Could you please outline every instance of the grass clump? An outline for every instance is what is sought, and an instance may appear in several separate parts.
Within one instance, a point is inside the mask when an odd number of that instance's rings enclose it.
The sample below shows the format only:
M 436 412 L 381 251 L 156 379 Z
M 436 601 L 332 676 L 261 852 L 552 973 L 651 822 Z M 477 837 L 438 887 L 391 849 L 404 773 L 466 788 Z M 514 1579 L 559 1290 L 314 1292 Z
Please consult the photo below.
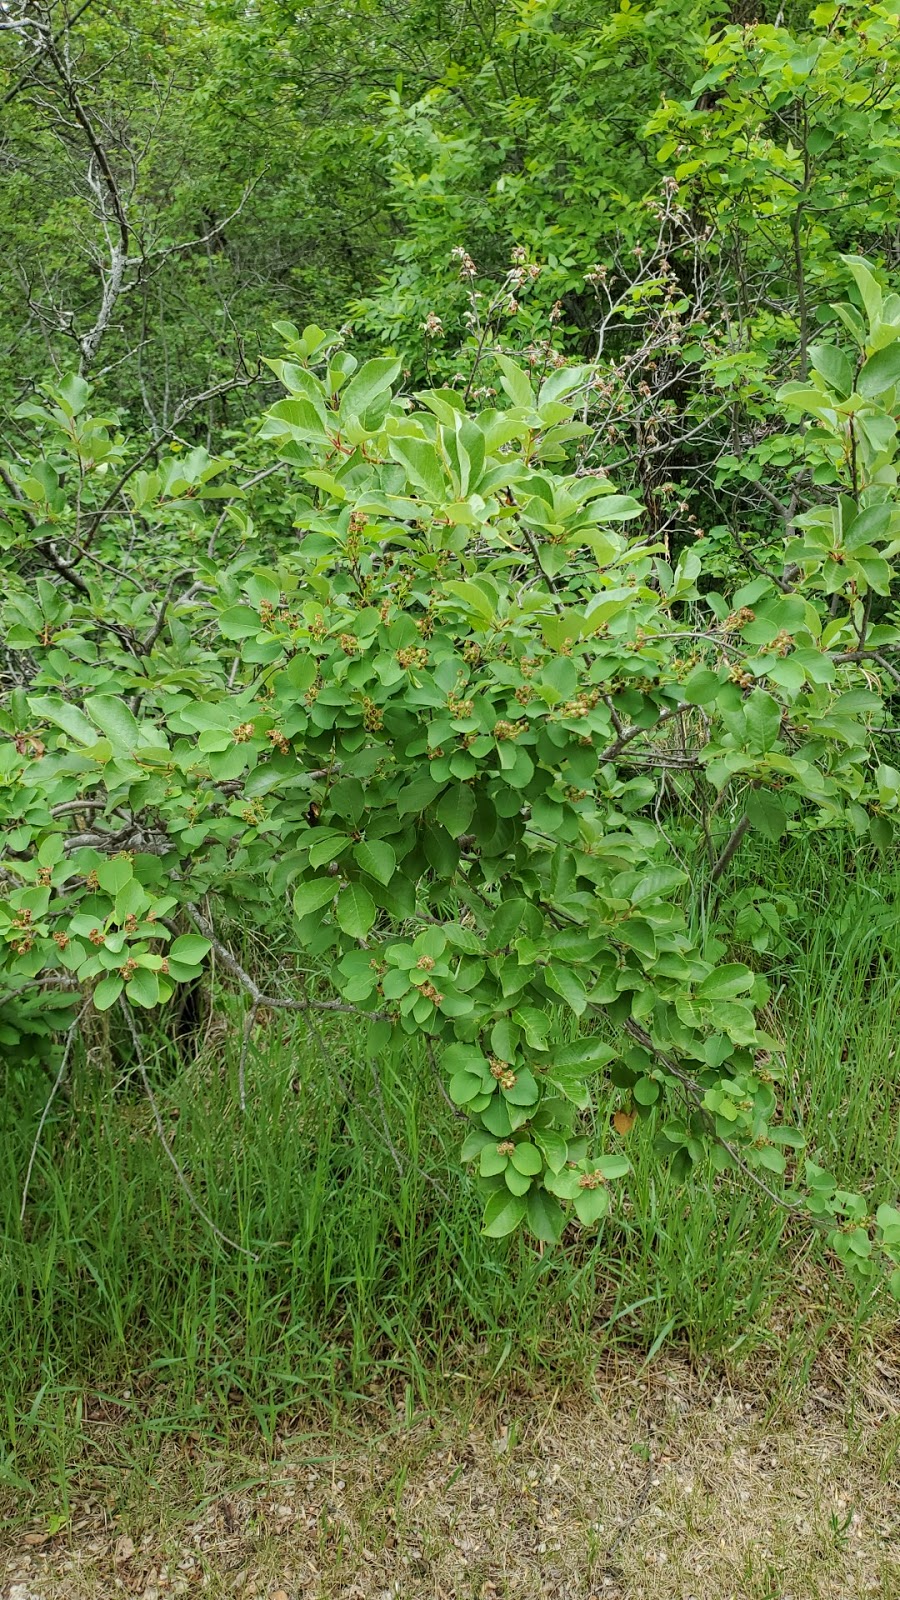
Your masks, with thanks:
M 364 1405 L 389 1392 L 414 1410 L 453 1384 L 563 1385 L 584 1380 L 615 1348 L 654 1358 L 664 1345 L 678 1345 L 696 1359 L 767 1357 L 778 1385 L 797 1391 L 824 1340 L 857 1346 L 879 1327 L 881 1298 L 858 1299 L 820 1249 L 760 1192 L 729 1176 L 675 1184 L 651 1151 L 652 1128 L 638 1122 L 623 1138 L 611 1126 L 623 1096 L 614 1090 L 596 1108 L 598 1123 L 634 1163 L 622 1203 L 597 1233 L 574 1233 L 543 1254 L 523 1237 L 497 1243 L 481 1236 L 474 1186 L 458 1167 L 460 1131 L 423 1050 L 368 1066 L 357 1047 L 353 1019 L 330 1020 L 326 1036 L 308 1034 L 303 1019 L 277 1017 L 256 1031 L 248 1065 L 249 1106 L 238 1109 L 237 1050 L 213 1031 L 190 1062 L 164 1040 L 148 1063 L 169 1139 L 193 1191 L 218 1226 L 257 1257 L 223 1249 L 193 1210 L 161 1150 L 136 1070 L 126 1064 L 116 1079 L 81 1061 L 45 1127 L 24 1221 L 19 1220 L 20 1185 L 47 1089 L 47 1082 L 10 1083 L 3 1103 L 0 1391 L 4 1394 L 0 1484 L 21 1495 L 49 1468 L 62 1489 L 89 1464 L 88 1421 L 107 1405 L 124 1434 L 227 1433 L 249 1421 L 270 1440 L 303 1413 Z M 785 1113 L 803 1123 L 812 1155 L 875 1199 L 895 1199 L 900 1177 L 895 1053 L 900 978 L 900 873 L 859 874 L 853 861 L 823 863 L 799 850 L 752 863 L 771 893 L 790 888 L 797 914 L 781 924 L 776 952 L 762 955 L 773 981 L 773 1021 L 785 1043 Z

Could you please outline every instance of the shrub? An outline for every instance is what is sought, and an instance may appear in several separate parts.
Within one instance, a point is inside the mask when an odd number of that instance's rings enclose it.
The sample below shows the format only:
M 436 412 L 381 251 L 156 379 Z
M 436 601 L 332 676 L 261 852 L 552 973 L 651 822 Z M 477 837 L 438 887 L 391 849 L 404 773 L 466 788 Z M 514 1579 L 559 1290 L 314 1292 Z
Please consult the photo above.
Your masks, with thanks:
M 110 417 L 92 417 L 88 385 L 74 378 L 18 412 L 34 433 L 31 460 L 6 463 L 8 686 L 2 716 L 4 1043 L 31 1051 L 32 997 L 54 998 L 71 1029 L 85 1007 L 153 1010 L 199 975 L 211 949 L 247 1000 L 246 1039 L 258 1008 L 353 1008 L 372 1058 L 406 1035 L 425 1035 L 449 1097 L 471 1122 L 461 1155 L 479 1170 L 489 1236 L 527 1225 L 540 1240 L 556 1241 L 571 1215 L 589 1227 L 605 1215 L 627 1158 L 589 1145 L 580 1123 L 597 1072 L 630 1090 L 637 1116 L 657 1115 L 659 1153 L 684 1173 L 709 1150 L 718 1168 L 739 1167 L 823 1224 L 840 1258 L 862 1279 L 900 1257 L 900 1212 L 843 1191 L 811 1160 L 798 1167 L 801 1133 L 778 1122 L 778 1041 L 759 1024 L 768 986 L 711 934 L 694 937 L 680 903 L 686 881 L 702 871 L 715 884 L 750 828 L 770 838 L 837 826 L 886 848 L 900 801 L 900 775 L 888 759 L 900 629 L 890 615 L 900 531 L 895 460 L 900 368 L 900 304 L 857 259 L 848 260 L 858 304 L 841 308 L 851 344 L 815 347 L 810 378 L 780 396 L 808 464 L 826 461 L 840 483 L 822 504 L 798 515 L 764 572 L 728 591 L 708 588 L 698 546 L 671 561 L 600 467 L 566 470 L 568 442 L 588 431 L 594 368 L 557 366 L 538 387 L 508 356 L 495 356 L 507 406 L 471 412 L 453 388 L 399 395 L 397 360 L 356 361 L 319 330 L 281 326 L 287 356 L 271 363 L 288 393 L 262 419 L 245 485 L 225 479 L 238 465 L 200 450 L 135 453 Z M 290 916 L 304 974 L 289 992 L 242 966 L 218 928 L 239 907 L 274 943 Z M 253 524 L 254 492 L 271 468 L 288 474 L 288 489 Z

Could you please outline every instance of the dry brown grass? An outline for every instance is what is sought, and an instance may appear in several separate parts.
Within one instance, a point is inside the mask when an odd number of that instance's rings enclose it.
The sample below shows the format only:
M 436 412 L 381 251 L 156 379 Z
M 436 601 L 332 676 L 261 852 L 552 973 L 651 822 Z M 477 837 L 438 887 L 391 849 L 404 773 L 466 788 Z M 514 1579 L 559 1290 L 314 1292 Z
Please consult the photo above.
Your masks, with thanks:
M 439 1415 L 406 1417 L 383 1410 L 371 1425 L 285 1437 L 266 1461 L 243 1453 L 203 1454 L 197 1446 L 165 1447 L 147 1480 L 139 1471 L 121 1479 L 120 1492 L 78 1500 L 67 1529 L 53 1538 L 38 1524 L 15 1534 L 0 1574 L 2 1600 L 105 1600 L 128 1595 L 158 1600 L 177 1595 L 263 1597 L 302 1600 L 629 1600 L 893 1600 L 900 1595 L 900 1369 L 880 1358 L 850 1392 L 823 1366 L 795 1409 L 771 1415 L 765 1370 L 738 1387 L 720 1375 L 705 1378 L 672 1359 L 640 1372 L 608 1372 L 592 1392 L 509 1398 L 502 1407 L 479 1400 Z

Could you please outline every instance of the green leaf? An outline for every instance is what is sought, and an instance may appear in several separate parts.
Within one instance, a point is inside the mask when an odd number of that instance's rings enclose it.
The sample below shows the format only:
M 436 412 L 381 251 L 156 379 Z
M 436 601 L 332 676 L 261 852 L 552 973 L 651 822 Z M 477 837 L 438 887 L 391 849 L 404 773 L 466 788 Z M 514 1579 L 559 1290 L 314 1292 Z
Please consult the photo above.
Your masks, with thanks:
M 552 1173 L 557 1174 L 561 1172 L 565 1166 L 568 1152 L 568 1146 L 567 1141 L 563 1135 L 552 1128 L 541 1129 L 533 1128 L 533 1135 L 534 1141 L 542 1152 L 548 1167 Z
M 778 738 L 781 728 L 782 710 L 777 701 L 764 690 L 757 688 L 752 691 L 745 704 L 744 711 L 748 733 L 756 748 L 763 751 L 768 751 Z
M 512 1233 L 525 1217 L 527 1208 L 524 1197 L 511 1195 L 506 1188 L 497 1191 L 489 1197 L 483 1216 L 482 1233 L 489 1237 L 500 1238 Z
M 615 1058 L 617 1051 L 596 1034 L 573 1040 L 560 1047 L 554 1055 L 553 1067 L 584 1076 L 599 1070 Z
M 316 869 L 329 864 L 340 857 L 349 847 L 351 842 L 347 833 L 321 828 L 316 830 L 316 838 L 309 850 L 308 858 L 310 867 Z
M 518 1070 L 516 1074 L 516 1082 L 511 1089 L 503 1090 L 504 1097 L 511 1103 L 518 1106 L 533 1106 L 539 1098 L 539 1091 L 537 1083 L 529 1068 L 525 1067 Z
M 601 1186 L 595 1189 L 580 1189 L 575 1197 L 574 1208 L 579 1219 L 584 1226 L 590 1226 L 599 1221 L 609 1212 L 609 1196 L 607 1190 Z
M 528 374 L 505 354 L 497 353 L 495 359 L 502 372 L 501 385 L 514 406 L 533 409 L 535 405 L 535 397 Z
M 900 800 L 900 771 L 892 766 L 885 764 L 880 764 L 876 773 L 876 780 L 879 796 L 879 803 L 883 805 L 889 805 Z
M 554 1066 L 547 1070 L 550 1082 L 556 1086 L 565 1098 L 569 1100 L 581 1110 L 586 1110 L 590 1107 L 591 1101 L 581 1070 Z
M 841 259 L 853 277 L 859 290 L 869 320 L 874 323 L 880 316 L 883 303 L 883 293 L 880 286 L 870 270 L 868 262 L 862 257 L 854 255 L 842 255 Z
M 64 853 L 64 837 L 62 832 L 48 834 L 43 840 L 38 851 L 38 862 L 42 867 L 51 868 L 61 859 Z
M 836 1180 L 832 1174 L 815 1163 L 811 1159 L 807 1159 L 804 1164 L 806 1181 L 810 1188 L 815 1192 L 827 1195 L 833 1194 L 836 1187 Z
M 55 724 L 81 744 L 92 745 L 97 743 L 98 736 L 97 731 L 80 710 L 58 697 L 46 696 L 29 696 L 28 703 L 30 708 L 40 720 Z
M 649 1107 L 656 1103 L 660 1095 L 660 1084 L 654 1079 L 641 1076 L 633 1086 L 633 1095 L 636 1102 L 640 1105 Z
M 382 357 L 367 361 L 352 378 L 343 392 L 341 400 L 341 415 L 362 418 L 375 401 L 384 395 L 391 387 L 401 370 L 402 362 L 397 358 Z
M 527 1197 L 527 1222 L 531 1231 L 540 1241 L 553 1244 L 557 1242 L 561 1235 L 565 1225 L 565 1215 L 557 1200 L 543 1189 L 532 1187 Z
M 545 1173 L 543 1183 L 545 1188 L 561 1199 L 570 1201 L 575 1199 L 581 1191 L 579 1181 L 582 1174 L 577 1170 L 566 1167 L 558 1173 L 551 1171 Z
M 806 676 L 810 678 L 813 683 L 830 683 L 834 681 L 836 674 L 835 667 L 829 656 L 820 651 L 809 649 L 802 649 L 794 651 L 790 658 L 797 666 L 802 668 Z
M 391 845 L 381 840 L 362 840 L 353 849 L 354 858 L 362 870 L 383 885 L 387 885 L 393 876 L 396 866 L 396 855 Z
M 464 1069 L 453 1074 L 449 1081 L 448 1092 L 455 1105 L 464 1106 L 479 1095 L 482 1091 L 482 1080 L 480 1076 Z
M 872 355 L 863 366 L 859 375 L 857 385 L 860 394 L 869 399 L 877 398 L 900 383 L 900 341 L 896 341 Z
M 389 1048 L 392 1042 L 393 1030 L 392 1024 L 387 1019 L 377 1019 L 369 1024 L 366 1035 L 365 1048 L 367 1058 L 371 1060 L 381 1057 Z
M 426 440 L 402 437 L 389 439 L 391 457 L 403 465 L 411 484 L 426 495 L 429 500 L 437 504 L 441 503 L 448 497 L 449 491 L 445 479 L 444 470 L 434 446 Z
M 118 974 L 111 974 L 101 980 L 93 992 L 93 1002 L 95 1009 L 102 1012 L 111 1008 L 124 990 L 124 982 Z
M 489 625 L 494 622 L 496 614 L 496 602 L 491 600 L 483 589 L 473 582 L 446 579 L 443 585 L 444 589 L 464 601 L 467 607 L 477 615 L 481 620 Z
M 126 985 L 126 995 L 130 1001 L 147 1009 L 154 1007 L 159 1001 L 159 985 L 156 972 L 141 967 Z
M 886 817 L 878 815 L 872 815 L 869 820 L 869 829 L 872 840 L 879 849 L 884 850 L 891 849 L 893 842 L 893 829 L 891 821 Z
M 592 505 L 589 513 L 591 521 L 612 523 L 632 520 L 643 513 L 644 508 L 642 504 L 631 496 L 611 494 L 597 499 Z
M 564 999 L 576 1015 L 580 1016 L 586 1008 L 588 1002 L 582 981 L 571 968 L 558 963 L 552 963 L 544 969 L 545 980 L 550 988 Z
M 452 877 L 459 863 L 459 849 L 455 841 L 439 823 L 424 830 L 423 844 L 427 860 L 438 878 L 447 879 Z
M 718 967 L 706 976 L 696 988 L 697 999 L 708 1000 L 728 1000 L 748 991 L 753 985 L 753 974 L 745 965 L 734 963 Z
M 207 957 L 212 947 L 210 941 L 196 934 L 187 934 L 176 938 L 169 948 L 169 954 L 170 958 L 184 963 L 191 966 L 199 966 Z
M 490 1135 L 481 1129 L 472 1129 L 467 1135 L 463 1143 L 460 1153 L 460 1160 L 464 1163 L 470 1162 L 477 1158 L 486 1147 L 493 1142 Z
M 347 777 L 334 784 L 331 793 L 331 804 L 336 814 L 355 824 L 360 820 L 366 805 L 365 791 L 357 778 Z
M 325 414 L 310 396 L 296 395 L 278 402 L 266 412 L 264 422 L 264 437 L 283 435 L 284 430 L 271 429 L 267 422 L 270 418 L 286 424 L 294 438 L 323 443 L 328 440 Z M 281 375 L 284 382 L 284 368 Z
M 486 937 L 486 943 L 489 950 L 496 951 L 506 947 L 519 927 L 528 903 L 523 898 L 512 898 L 502 902 L 491 921 Z
M 356 938 L 364 938 L 375 921 L 377 909 L 371 895 L 362 885 L 350 883 L 338 896 L 336 911 L 338 924 L 344 932 Z
M 70 417 L 78 415 L 85 407 L 91 392 L 89 383 L 81 376 L 73 373 L 66 376 L 58 385 L 58 395 L 62 407 Z
M 514 1167 L 520 1172 L 529 1176 L 534 1176 L 542 1170 L 543 1160 L 540 1152 L 535 1145 L 526 1140 L 516 1144 L 514 1151 L 510 1154 L 510 1159 Z
M 752 827 L 764 837 L 777 842 L 787 830 L 788 819 L 784 804 L 778 795 L 767 789 L 751 790 L 746 799 L 746 812 Z
M 837 393 L 841 399 L 849 395 L 853 386 L 853 370 L 845 353 L 834 345 L 822 343 L 814 343 L 809 346 L 809 354 L 813 367 Z
M 301 918 L 326 906 L 333 900 L 337 892 L 340 880 L 336 877 L 309 879 L 296 888 L 293 897 L 293 908 L 297 916 Z
M 445 791 L 436 805 L 435 812 L 438 820 L 452 837 L 458 838 L 466 832 L 474 814 L 475 802 L 471 787 L 461 783 Z
M 222 612 L 218 620 L 219 630 L 225 638 L 232 640 L 240 640 L 260 633 L 262 625 L 258 612 L 245 605 L 235 605 Z
M 396 800 L 398 815 L 404 816 L 410 813 L 421 813 L 435 797 L 438 791 L 438 786 L 431 774 L 426 772 L 417 775 L 402 789 Z M 360 811 L 364 808 L 361 804 Z
M 132 751 L 138 746 L 140 735 L 137 721 L 125 703 L 113 696 L 95 695 L 85 699 L 84 708 L 90 718 L 107 737 L 116 749 Z
M 491 1050 L 503 1061 L 510 1062 L 514 1060 L 519 1034 L 517 1026 L 513 1025 L 508 1017 L 501 1017 L 494 1024 L 491 1031 Z
M 121 926 L 129 916 L 138 916 L 148 909 L 150 905 L 150 899 L 143 887 L 136 879 L 132 877 L 115 896 L 115 919 Z
M 480 1156 L 479 1170 L 482 1177 L 490 1177 L 498 1175 L 506 1170 L 509 1158 L 506 1154 L 502 1154 L 496 1144 L 486 1143 L 481 1149 Z
M 517 1196 L 525 1196 L 532 1186 L 532 1178 L 528 1175 L 520 1173 L 512 1164 L 507 1163 L 503 1173 L 504 1182 L 511 1193 Z
M 668 896 L 687 881 L 687 875 L 680 869 L 669 867 L 655 869 L 641 876 L 628 896 L 632 904 L 636 906 L 651 900 L 663 898 Z
M 482 949 L 481 941 L 473 929 L 461 925 L 457 923 L 445 923 L 442 930 L 450 944 L 456 949 L 465 954 L 472 955 L 480 954 Z
M 97 879 L 101 888 L 111 895 L 116 895 L 133 878 L 133 867 L 131 861 L 124 857 L 119 856 L 105 861 L 96 869 Z
M 625 1155 L 613 1154 L 600 1156 L 593 1163 L 593 1169 L 609 1182 L 625 1176 L 631 1171 L 631 1164 Z
M 685 698 L 690 704 L 704 705 L 711 702 L 717 697 L 721 684 L 718 674 L 707 668 L 697 667 L 688 676 L 681 687 Z

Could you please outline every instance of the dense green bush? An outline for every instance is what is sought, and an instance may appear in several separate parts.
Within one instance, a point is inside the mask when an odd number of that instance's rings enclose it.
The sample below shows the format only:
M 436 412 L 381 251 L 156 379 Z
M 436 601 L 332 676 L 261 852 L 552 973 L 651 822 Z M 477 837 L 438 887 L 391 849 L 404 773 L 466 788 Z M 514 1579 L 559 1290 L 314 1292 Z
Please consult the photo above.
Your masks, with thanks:
M 57 580 L 10 581 L 6 639 L 21 676 L 4 713 L 6 1043 L 28 1034 L 31 985 L 75 1006 L 155 1008 L 196 977 L 211 949 L 247 996 L 246 1037 L 260 1008 L 353 1008 L 375 1058 L 405 1033 L 426 1035 L 453 1102 L 472 1119 L 462 1159 L 477 1162 L 486 1196 L 484 1230 L 500 1236 L 525 1221 L 540 1239 L 556 1240 L 571 1209 L 585 1226 L 603 1217 L 626 1158 L 588 1148 L 578 1123 L 599 1070 L 630 1089 L 638 1114 L 667 1102 L 659 1146 L 685 1172 L 710 1142 L 720 1165 L 803 1188 L 813 1216 L 836 1219 L 833 1246 L 858 1274 L 874 1271 L 873 1241 L 891 1257 L 900 1243 L 900 1213 L 844 1192 L 815 1164 L 792 1165 L 802 1135 L 778 1123 L 778 1042 L 759 1026 L 767 986 L 710 935 L 691 938 L 676 896 L 705 847 L 713 883 L 750 827 L 767 836 L 840 826 L 887 848 L 900 798 L 900 775 L 887 758 L 900 629 L 886 617 L 900 532 L 895 490 L 900 304 L 855 257 L 846 264 L 861 304 L 839 308 L 857 347 L 815 346 L 811 379 L 781 394 L 788 415 L 812 417 L 802 449 L 843 479 L 840 495 L 797 516 L 775 566 L 749 583 L 701 592 L 702 556 L 687 548 L 673 566 L 601 469 L 566 471 L 565 448 L 590 428 L 594 369 L 556 366 L 536 390 L 521 366 L 496 356 L 506 407 L 471 412 L 451 388 L 397 395 L 398 361 L 357 362 L 317 329 L 283 329 L 288 357 L 271 363 L 289 394 L 266 413 L 254 449 L 290 473 L 294 537 L 253 527 L 252 492 L 222 479 L 227 464 L 198 449 L 127 467 L 110 419 L 91 417 L 87 384 L 73 379 L 19 412 L 35 434 L 35 456 L 7 469 L 13 567 L 27 548 L 43 553 Z M 276 992 L 238 963 L 214 929 L 238 905 L 274 939 L 290 905 L 307 975 L 293 996 Z M 96 539 L 109 506 L 109 471 L 129 506 L 137 563 L 112 583 Z M 661 810 L 692 813 L 674 847 Z
M 764 976 L 733 956 L 779 949 L 785 905 L 751 882 L 733 896 L 733 942 L 719 911 L 719 885 L 751 830 L 770 842 L 836 830 L 870 852 L 891 850 L 898 814 L 900 297 L 891 289 L 897 222 L 899 19 L 890 6 L 818 6 L 809 26 L 739 25 L 713 8 L 607 11 L 562 1 L 479 13 L 426 5 L 383 20 L 352 6 L 323 42 L 272 5 L 210 7 L 209 28 L 176 37 L 180 11 L 68 19 L 54 7 L 10 7 L 0 22 L 15 201 L 31 172 L 63 202 L 38 219 L 0 212 L 29 315 L 6 327 L 5 388 L 13 392 L 0 465 L 4 600 L 0 1043 L 22 1072 L 50 1059 L 55 1092 L 75 1048 L 134 1060 L 152 1101 L 140 1015 L 181 1016 L 213 961 L 242 1000 L 240 1091 L 256 1022 L 277 1010 L 351 1014 L 371 1060 L 423 1039 L 442 1091 L 471 1124 L 462 1150 L 483 1188 L 488 1236 L 527 1225 L 544 1243 L 605 1216 L 627 1159 L 587 1141 L 592 1077 L 619 1085 L 679 1178 L 710 1156 L 813 1219 L 861 1281 L 900 1260 L 900 1212 L 839 1187 L 782 1119 L 781 1055 Z M 349 354 L 347 335 L 276 321 L 284 356 L 262 362 L 235 321 L 276 315 L 314 280 L 329 308 L 359 287 L 355 316 L 380 349 Z M 253 114 L 240 159 L 221 167 L 215 98 L 245 79 Z M 283 126 L 310 151 L 301 189 L 317 222 L 297 228 L 297 175 Z M 252 929 L 272 963 L 239 956 L 235 929 Z M 310 69 L 301 106 L 293 47 L 306 43 Z M 335 113 L 328 84 L 351 84 Z M 30 371 L 15 389 L 18 350 Z

